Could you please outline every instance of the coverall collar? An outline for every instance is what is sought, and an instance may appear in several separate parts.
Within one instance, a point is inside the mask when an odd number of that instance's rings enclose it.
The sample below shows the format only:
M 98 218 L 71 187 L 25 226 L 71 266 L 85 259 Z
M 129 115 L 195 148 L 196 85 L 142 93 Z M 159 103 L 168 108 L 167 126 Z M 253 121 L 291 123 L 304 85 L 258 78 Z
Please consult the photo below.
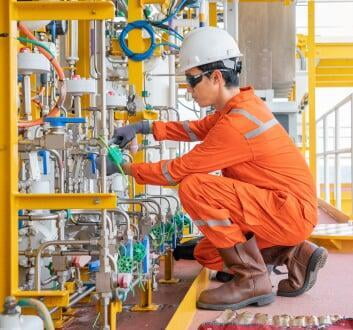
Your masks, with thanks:
M 254 95 L 254 91 L 252 87 L 248 86 L 240 88 L 240 93 L 239 93 L 230 99 L 226 104 L 223 109 L 218 110 L 221 114 L 225 114 L 229 112 L 231 110 L 239 106 L 237 105 L 249 99 L 251 99 Z

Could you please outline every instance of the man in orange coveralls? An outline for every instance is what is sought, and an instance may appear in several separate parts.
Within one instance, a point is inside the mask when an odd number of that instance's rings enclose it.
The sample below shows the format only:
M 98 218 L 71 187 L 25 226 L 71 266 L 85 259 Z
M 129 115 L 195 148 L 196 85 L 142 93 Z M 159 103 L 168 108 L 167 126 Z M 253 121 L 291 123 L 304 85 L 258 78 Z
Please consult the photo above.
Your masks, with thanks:
M 288 278 L 280 281 L 276 295 L 295 297 L 310 289 L 315 283 L 318 271 L 325 263 L 327 256 L 326 250 L 306 241 L 317 222 L 317 201 L 314 184 L 306 162 L 286 132 L 262 100 L 255 95 L 251 87 L 239 88 L 239 74 L 241 70 L 240 52 L 233 38 L 224 30 L 204 26 L 193 31 L 186 36 L 180 51 L 180 70 L 185 72 L 189 91 L 200 107 L 213 106 L 217 111 L 201 120 L 177 122 L 142 122 L 116 129 L 114 136 L 115 142 L 123 147 L 139 133 L 145 134 L 153 133 L 155 140 L 202 141 L 188 153 L 173 160 L 165 160 L 155 163 L 124 164 L 124 170 L 135 178 L 139 184 L 165 185 L 179 184 L 179 195 L 184 209 L 192 218 L 194 223 L 205 236 L 194 250 L 195 258 L 206 267 L 235 275 L 231 280 L 214 289 L 203 291 L 197 303 L 198 308 L 219 310 L 241 308 L 252 304 L 265 305 L 275 301 L 266 264 L 288 266 Z M 207 174 L 222 169 L 222 176 Z

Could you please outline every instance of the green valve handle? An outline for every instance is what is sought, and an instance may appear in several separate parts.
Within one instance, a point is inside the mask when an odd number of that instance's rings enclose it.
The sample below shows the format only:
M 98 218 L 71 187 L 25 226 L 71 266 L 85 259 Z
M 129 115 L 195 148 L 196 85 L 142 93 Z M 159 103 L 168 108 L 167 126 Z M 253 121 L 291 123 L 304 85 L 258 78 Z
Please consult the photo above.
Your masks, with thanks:
M 123 256 L 119 258 L 117 264 L 119 272 L 124 273 L 129 273 L 132 271 L 133 267 L 133 259 L 127 256 Z
M 121 166 L 125 161 L 123 157 L 123 156 L 122 152 L 120 148 L 116 146 L 109 146 L 101 136 L 99 136 L 98 139 L 107 150 L 109 159 L 117 166 L 120 172 L 123 176 L 126 183 L 127 185 L 128 183 L 128 181 L 126 176 Z

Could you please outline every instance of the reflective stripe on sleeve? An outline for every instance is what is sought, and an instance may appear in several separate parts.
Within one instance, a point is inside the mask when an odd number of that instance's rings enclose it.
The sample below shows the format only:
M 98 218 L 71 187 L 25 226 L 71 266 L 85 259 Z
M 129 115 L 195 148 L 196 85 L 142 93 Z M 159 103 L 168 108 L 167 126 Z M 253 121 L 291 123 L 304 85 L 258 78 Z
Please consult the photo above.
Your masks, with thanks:
M 229 219 L 221 220 L 216 220 L 210 219 L 208 220 L 193 220 L 193 221 L 196 225 L 200 227 L 201 226 L 215 227 L 218 226 L 224 227 L 231 226 L 232 224 L 232 223 Z
M 189 121 L 187 119 L 186 121 L 182 121 L 182 125 L 184 129 L 188 135 L 191 141 L 197 141 L 199 140 L 195 133 L 192 131 L 189 125 Z
M 169 172 L 168 168 L 168 164 L 169 164 L 171 160 L 170 160 L 166 162 L 162 165 L 162 173 L 163 175 L 170 185 L 175 185 L 177 184 L 173 179 Z

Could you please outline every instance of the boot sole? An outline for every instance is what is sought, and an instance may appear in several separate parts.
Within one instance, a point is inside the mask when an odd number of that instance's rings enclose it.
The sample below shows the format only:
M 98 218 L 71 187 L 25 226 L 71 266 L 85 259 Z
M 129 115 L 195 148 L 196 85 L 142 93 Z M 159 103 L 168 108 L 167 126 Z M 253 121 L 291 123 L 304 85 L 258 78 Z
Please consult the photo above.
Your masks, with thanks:
M 291 297 L 295 297 L 300 295 L 309 290 L 313 287 L 316 282 L 318 273 L 321 268 L 323 268 L 327 261 L 328 253 L 326 249 L 319 247 L 314 252 L 310 258 L 308 266 L 306 272 L 304 283 L 301 288 L 291 292 L 287 291 L 277 291 L 277 295 L 280 296 Z
M 243 308 L 249 305 L 263 306 L 272 303 L 275 299 L 275 295 L 276 294 L 272 293 L 271 294 L 263 295 L 255 297 L 248 299 L 245 300 L 235 304 L 211 304 L 199 302 L 197 302 L 197 307 L 201 309 L 214 310 L 224 310 L 228 309 L 235 310 Z

